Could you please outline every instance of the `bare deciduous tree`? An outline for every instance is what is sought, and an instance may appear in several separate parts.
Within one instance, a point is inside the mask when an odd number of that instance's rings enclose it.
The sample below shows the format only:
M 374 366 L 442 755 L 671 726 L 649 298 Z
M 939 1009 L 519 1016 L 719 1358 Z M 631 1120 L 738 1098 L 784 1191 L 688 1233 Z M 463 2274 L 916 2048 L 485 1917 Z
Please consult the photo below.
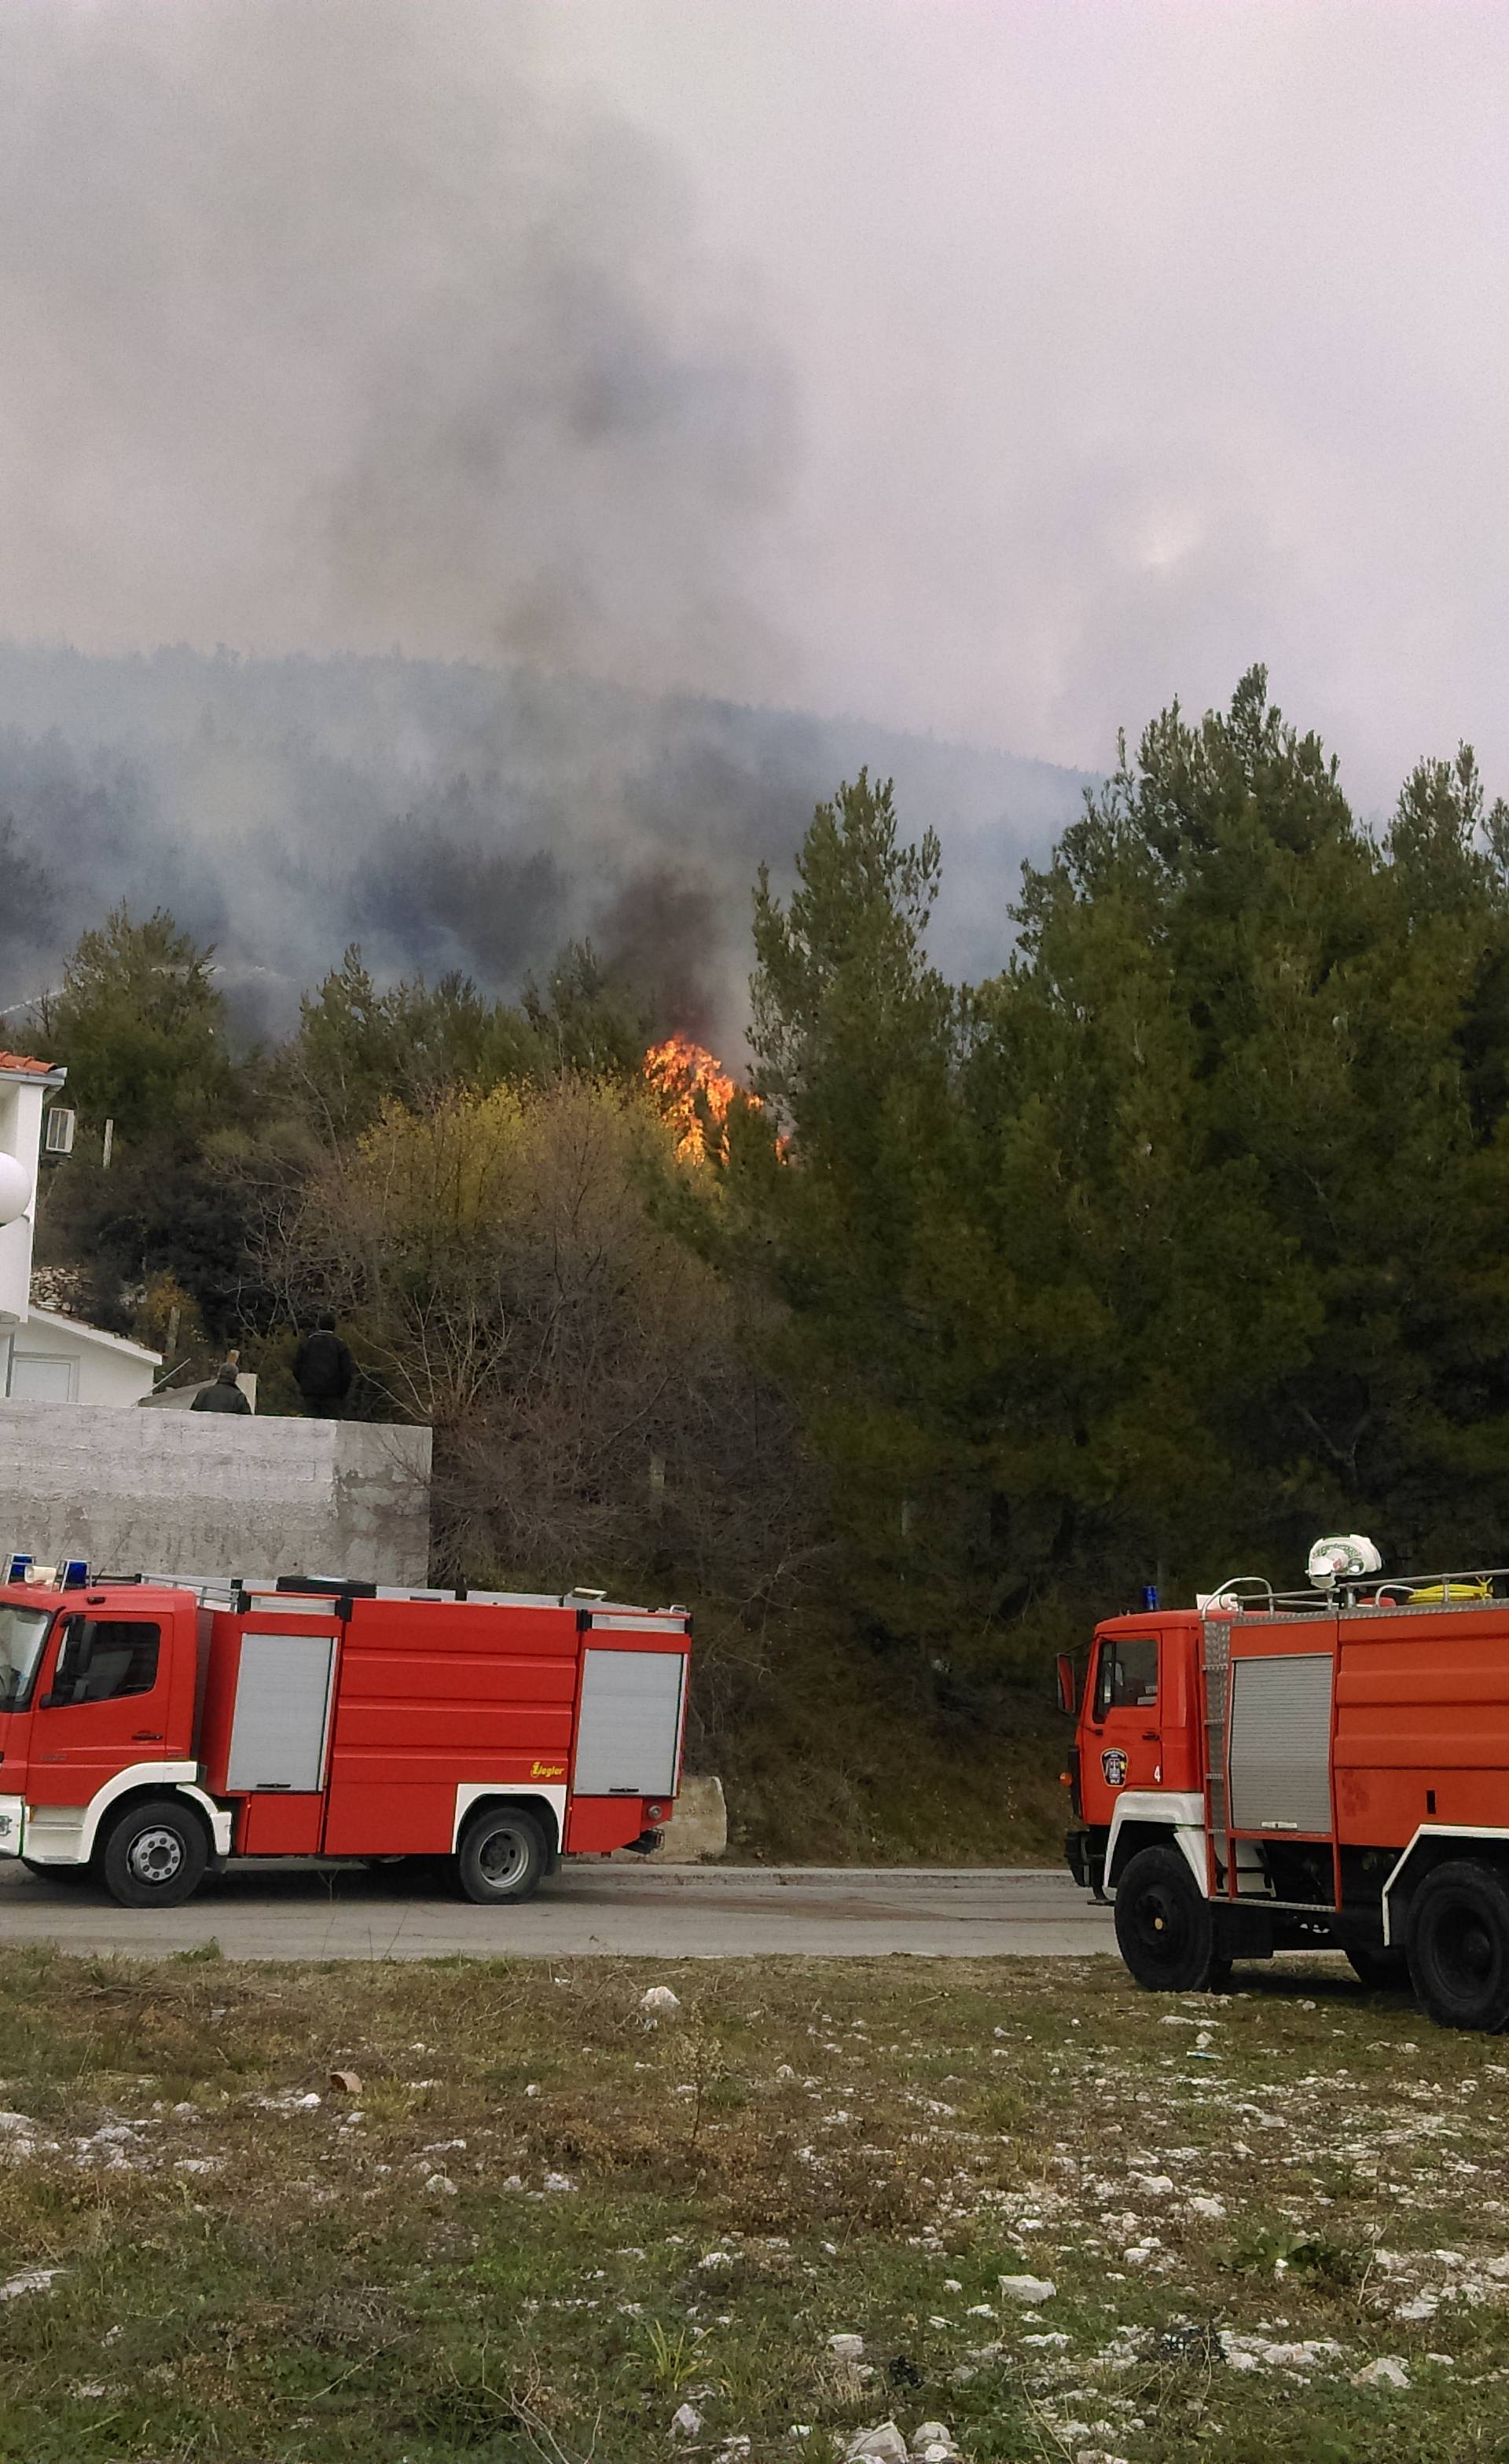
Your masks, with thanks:
M 669 1226 L 657 1199 L 676 1181 L 708 1206 L 719 1202 L 713 1177 L 677 1154 L 677 1138 L 648 1094 L 567 1077 L 540 1089 L 452 1092 L 421 1111 L 389 1106 L 362 1139 L 316 1165 L 285 1206 L 271 1237 L 277 1279 L 296 1315 L 316 1302 L 338 1307 L 353 1328 L 365 1372 L 397 1415 L 434 1426 L 437 1551 L 447 1574 L 555 1582 L 638 1571 L 746 1600 L 791 1589 L 812 1543 L 810 1493 L 784 1402 L 759 1367 L 723 1282 Z

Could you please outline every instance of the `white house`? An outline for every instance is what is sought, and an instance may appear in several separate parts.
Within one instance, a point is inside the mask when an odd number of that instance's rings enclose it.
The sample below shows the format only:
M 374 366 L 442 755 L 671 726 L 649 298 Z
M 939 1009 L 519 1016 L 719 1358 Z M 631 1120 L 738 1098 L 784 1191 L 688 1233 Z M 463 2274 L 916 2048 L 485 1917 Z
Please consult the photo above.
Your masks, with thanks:
M 137 1404 L 145 1399 L 162 1366 L 160 1354 L 56 1311 L 37 1307 L 32 1297 L 35 1199 L 42 1144 L 45 1097 L 63 1087 L 66 1071 L 35 1059 L 0 1050 L 0 1398 L 13 1401 Z

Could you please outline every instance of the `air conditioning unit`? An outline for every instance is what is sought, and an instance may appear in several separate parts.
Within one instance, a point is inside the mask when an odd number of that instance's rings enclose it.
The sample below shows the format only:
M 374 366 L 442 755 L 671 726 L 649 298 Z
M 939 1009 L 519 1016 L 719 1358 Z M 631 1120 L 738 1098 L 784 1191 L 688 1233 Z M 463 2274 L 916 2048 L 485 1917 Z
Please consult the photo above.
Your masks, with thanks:
M 74 1110 L 54 1105 L 49 1108 L 44 1116 L 44 1150 L 49 1155 L 68 1155 L 73 1150 L 77 1119 Z

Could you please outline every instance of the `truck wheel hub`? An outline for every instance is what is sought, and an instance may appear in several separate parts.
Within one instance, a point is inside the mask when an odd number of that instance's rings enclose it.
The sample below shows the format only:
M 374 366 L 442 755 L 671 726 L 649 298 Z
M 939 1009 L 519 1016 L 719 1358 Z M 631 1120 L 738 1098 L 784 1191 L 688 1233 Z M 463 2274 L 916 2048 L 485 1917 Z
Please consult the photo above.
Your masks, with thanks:
M 127 1861 L 133 1878 L 145 1884 L 162 1884 L 172 1881 L 181 1869 L 184 1858 L 183 1842 L 175 1833 L 166 1828 L 154 1828 L 144 1831 L 132 1843 Z
M 1475 1912 L 1453 1910 L 1438 1931 L 1438 1955 L 1440 1964 L 1453 1985 L 1459 1990 L 1479 1988 L 1491 1975 L 1495 1966 L 1495 1948 L 1487 1930 Z
M 527 1849 L 520 1835 L 510 1830 L 494 1833 L 480 1845 L 477 1861 L 481 1875 L 492 1887 L 500 1888 L 512 1885 L 521 1877 L 528 1863 Z

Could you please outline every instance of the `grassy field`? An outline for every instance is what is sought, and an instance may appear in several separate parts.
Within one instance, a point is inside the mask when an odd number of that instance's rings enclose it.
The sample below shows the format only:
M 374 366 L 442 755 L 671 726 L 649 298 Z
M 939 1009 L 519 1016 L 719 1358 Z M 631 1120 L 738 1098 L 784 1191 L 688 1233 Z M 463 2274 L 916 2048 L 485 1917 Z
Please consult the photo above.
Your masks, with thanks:
M 20 2464 L 119 2458 L 409 2464 L 632 2464 L 676 2456 L 831 2464 L 862 2430 L 937 2422 L 970 2459 L 1187 2458 L 1372 2464 L 1509 2458 L 1509 2067 L 1498 2044 L 1434 2033 L 1403 1997 L 1368 1996 L 1329 1961 L 1282 1963 L 1226 1998 L 1140 1996 L 1113 1962 L 410 1965 L 282 1969 L 195 1956 L 152 1966 L 0 1956 L 0 2456 Z M 681 2007 L 651 2025 L 641 1996 L 668 1986 Z

